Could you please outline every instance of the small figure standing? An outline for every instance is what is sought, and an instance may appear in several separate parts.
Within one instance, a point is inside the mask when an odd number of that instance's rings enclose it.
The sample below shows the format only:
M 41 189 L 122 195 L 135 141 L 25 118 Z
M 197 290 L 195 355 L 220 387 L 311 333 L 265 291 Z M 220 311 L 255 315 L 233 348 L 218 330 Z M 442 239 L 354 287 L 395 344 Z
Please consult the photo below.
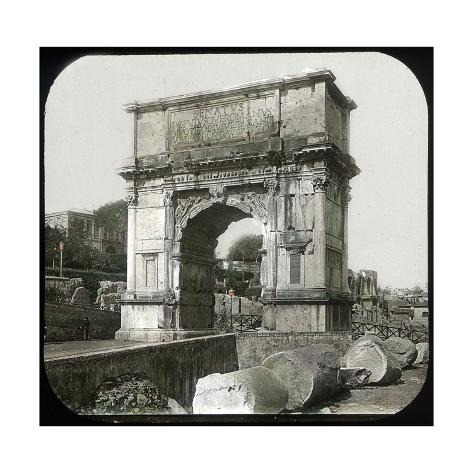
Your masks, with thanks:
M 89 340 L 90 321 L 89 321 L 88 317 L 85 317 L 83 321 L 83 339 L 85 340 Z

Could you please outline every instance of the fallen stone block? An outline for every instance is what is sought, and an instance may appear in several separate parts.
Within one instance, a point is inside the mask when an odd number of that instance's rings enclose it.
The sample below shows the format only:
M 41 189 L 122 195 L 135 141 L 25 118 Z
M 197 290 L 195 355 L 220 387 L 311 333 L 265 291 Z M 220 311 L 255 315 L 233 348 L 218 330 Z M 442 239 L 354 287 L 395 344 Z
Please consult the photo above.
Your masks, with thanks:
M 421 343 L 416 344 L 417 352 L 418 352 L 417 357 L 414 363 L 428 363 L 429 361 L 429 343 L 425 342 L 421 342 Z
M 276 414 L 284 410 L 288 397 L 287 391 L 282 382 L 274 372 L 262 366 L 258 366 L 223 374 L 215 373 L 199 379 L 197 383 L 195 395 L 193 401 L 193 414 Z
M 264 360 L 263 365 L 276 373 L 285 385 L 289 395 L 286 410 L 292 410 L 301 409 L 320 401 L 328 399 L 343 388 L 338 377 L 339 365 L 339 354 L 333 346 L 320 344 L 277 353 L 272 355 Z
M 351 368 L 341 367 L 339 371 L 339 379 L 343 386 L 349 388 L 355 388 L 363 386 L 367 384 L 369 380 L 371 373 L 369 369 L 362 367 L 353 367 Z
M 398 337 L 392 337 L 384 341 L 386 347 L 389 351 L 398 361 L 401 366 L 401 369 L 404 369 L 412 365 L 415 361 L 417 357 L 417 349 L 415 344 L 411 340 Z
M 71 300 L 71 304 L 86 305 L 90 305 L 90 294 L 88 290 L 83 287 L 79 287 L 75 290 Z
M 369 384 L 389 384 L 398 380 L 402 374 L 400 365 L 396 358 L 391 354 L 385 346 L 383 341 L 376 336 L 372 335 L 365 335 L 356 340 L 347 352 L 347 368 L 354 368 L 363 367 L 371 371 L 369 380 Z

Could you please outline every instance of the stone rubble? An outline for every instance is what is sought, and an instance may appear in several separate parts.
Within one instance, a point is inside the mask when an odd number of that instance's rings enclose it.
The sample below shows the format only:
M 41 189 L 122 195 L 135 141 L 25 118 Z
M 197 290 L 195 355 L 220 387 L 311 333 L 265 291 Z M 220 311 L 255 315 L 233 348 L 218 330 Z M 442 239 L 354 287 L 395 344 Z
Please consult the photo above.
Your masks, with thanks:
M 97 297 L 95 303 L 100 305 L 102 300 L 102 295 L 109 294 L 116 294 L 119 296 L 127 290 L 126 282 L 122 281 L 99 281 L 100 286 L 97 292 Z
M 339 378 L 344 387 L 349 388 L 356 388 L 361 387 L 367 384 L 371 375 L 371 371 L 369 369 L 362 367 L 353 367 L 351 368 L 341 367 L 339 371 Z
M 106 294 L 102 294 L 100 298 L 100 309 L 103 310 L 117 310 L 115 309 L 120 306 L 118 306 L 118 300 L 120 299 L 120 295 L 116 293 L 108 293 Z
M 175 414 L 188 414 L 175 400 L 163 395 L 155 384 L 143 373 L 136 373 L 134 374 L 127 374 L 114 378 L 110 378 L 101 383 L 96 390 L 88 404 L 79 409 L 78 413 L 82 415 L 152 415 Z
M 414 363 L 428 363 L 429 361 L 429 343 L 425 342 L 421 342 L 421 343 L 416 344 L 417 352 L 418 352 L 417 357 Z
M 76 288 L 73 295 L 71 299 L 71 304 L 84 305 L 90 305 L 90 294 L 88 290 L 83 287 L 80 287 Z

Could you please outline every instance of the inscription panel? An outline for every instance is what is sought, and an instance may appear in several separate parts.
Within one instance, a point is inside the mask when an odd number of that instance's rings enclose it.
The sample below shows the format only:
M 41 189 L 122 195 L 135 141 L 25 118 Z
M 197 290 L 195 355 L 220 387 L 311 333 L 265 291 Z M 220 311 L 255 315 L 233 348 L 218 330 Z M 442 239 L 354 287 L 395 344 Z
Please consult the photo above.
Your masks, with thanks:
M 210 104 L 183 109 L 169 111 L 169 131 L 171 148 L 194 147 L 201 145 L 240 141 L 248 141 L 270 136 L 277 130 L 277 109 L 276 96 L 272 94 L 264 97 L 254 98 L 247 98 Z

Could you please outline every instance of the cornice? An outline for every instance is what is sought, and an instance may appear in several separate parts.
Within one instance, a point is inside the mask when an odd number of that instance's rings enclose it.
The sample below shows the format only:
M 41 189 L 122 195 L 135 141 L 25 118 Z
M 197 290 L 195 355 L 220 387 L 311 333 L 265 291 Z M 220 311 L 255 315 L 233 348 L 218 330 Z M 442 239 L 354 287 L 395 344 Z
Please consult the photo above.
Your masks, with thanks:
M 122 108 L 127 112 L 134 112 L 146 109 L 164 110 L 173 106 L 224 98 L 234 96 L 240 94 L 245 95 L 253 93 L 258 94 L 273 89 L 293 88 L 316 82 L 330 82 L 332 90 L 334 90 L 339 99 L 343 101 L 350 110 L 356 108 L 356 104 L 349 97 L 345 97 L 334 83 L 336 79 L 335 75 L 329 70 L 326 69 L 307 73 L 277 78 L 261 80 L 215 90 L 210 90 L 174 96 L 143 102 L 126 103 Z

